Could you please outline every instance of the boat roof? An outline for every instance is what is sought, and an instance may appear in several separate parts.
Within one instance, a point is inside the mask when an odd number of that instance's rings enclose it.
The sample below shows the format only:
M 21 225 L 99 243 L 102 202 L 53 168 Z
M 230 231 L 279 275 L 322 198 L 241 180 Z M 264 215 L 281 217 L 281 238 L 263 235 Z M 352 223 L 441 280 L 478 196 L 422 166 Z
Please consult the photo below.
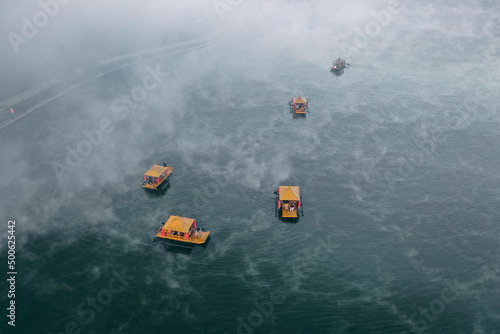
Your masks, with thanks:
M 342 59 L 340 57 L 335 61 L 341 61 L 342 62 L 346 60 Z
M 165 230 L 170 230 L 178 232 L 182 232 L 186 233 L 190 231 L 189 230 L 195 219 L 182 217 L 172 215 L 165 224 L 163 228 Z
M 166 167 L 158 165 L 155 164 L 152 168 L 145 173 L 146 176 L 157 177 L 158 177 L 165 172 L 168 168 L 169 167 Z
M 292 186 L 288 185 L 290 186 L 280 186 L 279 189 L 279 197 L 280 201 L 282 200 L 286 200 L 299 201 L 300 199 L 300 193 L 299 188 L 301 187 L 296 186 Z
M 299 97 L 295 99 L 294 103 L 306 103 L 306 99 L 299 96 Z

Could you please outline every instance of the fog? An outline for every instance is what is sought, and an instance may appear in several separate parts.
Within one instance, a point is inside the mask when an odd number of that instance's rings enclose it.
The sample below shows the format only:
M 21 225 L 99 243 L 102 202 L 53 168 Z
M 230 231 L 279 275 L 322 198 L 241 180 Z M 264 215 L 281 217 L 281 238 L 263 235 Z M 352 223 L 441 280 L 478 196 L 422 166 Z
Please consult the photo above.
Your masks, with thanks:
M 248 155 L 248 136 L 256 136 L 241 128 L 241 124 L 232 118 L 234 133 L 222 133 L 196 116 L 205 106 L 193 101 L 193 96 L 221 112 L 236 113 L 244 95 L 253 93 L 235 85 L 239 78 L 273 85 L 281 91 L 282 96 L 265 96 L 264 100 L 246 99 L 245 106 L 250 108 L 268 104 L 275 107 L 290 96 L 290 86 L 280 80 L 280 68 L 289 64 L 306 64 L 326 70 L 333 58 L 349 56 L 349 61 L 368 63 L 374 54 L 386 54 L 390 62 L 398 59 L 401 48 L 415 48 L 415 58 L 404 61 L 415 64 L 428 53 L 440 52 L 443 56 L 460 62 L 460 50 L 469 55 L 466 44 L 455 45 L 453 54 L 432 44 L 412 46 L 413 36 L 423 34 L 447 36 L 452 44 L 456 37 L 466 37 L 473 41 L 482 41 L 483 48 L 474 51 L 472 59 L 464 59 L 464 67 L 470 60 L 485 73 L 487 67 L 498 68 L 498 13 L 488 10 L 488 1 L 463 2 L 451 5 L 448 1 L 407 3 L 403 1 L 221 1 L 150 1 L 66 2 L 44 1 L 28 3 L 9 1 L 2 4 L 0 89 L 1 124 L 0 134 L 2 199 L 0 209 L 5 219 L 12 217 L 33 224 L 57 224 L 51 218 L 61 206 L 74 205 L 90 216 L 113 218 L 107 207 L 105 194 L 96 195 L 99 200 L 75 202 L 75 195 L 107 183 L 117 192 L 126 192 L 129 186 L 122 180 L 132 180 L 143 173 L 145 167 L 165 157 L 155 155 L 159 148 L 144 148 L 141 138 L 152 132 L 163 133 L 162 140 L 170 141 L 182 155 L 175 158 L 190 164 L 214 177 L 223 177 L 256 190 L 288 179 L 291 160 L 277 151 L 272 160 L 263 161 L 256 155 Z M 102 138 L 92 137 L 100 143 L 91 147 L 89 156 L 72 157 L 67 148 L 75 149 L 97 129 L 107 129 Z M 145 79 L 151 88 L 146 91 L 147 97 L 130 108 L 120 99 L 133 93 L 136 87 L 144 85 Z M 234 162 L 221 169 L 222 162 L 203 155 L 213 149 Z M 370 31 L 369 22 L 376 22 L 378 17 L 380 30 L 368 37 L 359 31 Z M 275 117 L 262 123 L 271 131 L 277 126 Z M 466 89 L 469 81 L 463 81 L 448 89 Z M 300 134 L 314 143 L 315 135 L 305 130 Z M 254 172 L 250 176 L 241 172 L 241 162 Z M 429 82 L 440 80 L 439 72 L 429 74 Z M 39 28 L 25 28 L 37 20 Z M 30 229 L 32 233 L 40 233 L 44 228 Z M 492 110 L 482 117 L 495 117 Z M 42 8 L 51 15 L 41 15 Z M 176 107 L 167 108 L 164 101 Z

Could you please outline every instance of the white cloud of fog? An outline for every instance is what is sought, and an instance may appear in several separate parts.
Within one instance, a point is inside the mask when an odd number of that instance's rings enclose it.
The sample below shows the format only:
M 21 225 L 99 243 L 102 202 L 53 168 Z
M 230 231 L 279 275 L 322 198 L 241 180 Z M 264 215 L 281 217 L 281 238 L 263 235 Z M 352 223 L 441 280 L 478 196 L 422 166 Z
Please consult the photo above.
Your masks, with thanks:
M 225 13 L 222 22 L 211 1 L 182 1 L 71 2 L 59 8 L 59 12 L 26 44 L 20 45 L 19 54 L 14 53 L 6 37 L 9 32 L 21 33 L 22 17 L 30 17 L 40 9 L 36 3 L 26 4 L 20 2 L 5 4 L 0 44 L 2 57 L 0 100 L 4 100 L 48 80 L 57 79 L 63 81 L 77 72 L 100 73 L 99 61 L 127 54 L 144 52 L 143 59 L 154 56 L 147 51 L 197 38 L 216 40 L 213 46 L 170 57 L 146 61 L 102 77 L 63 96 L 0 132 L 2 161 L 0 183 L 2 190 L 1 212 L 31 221 L 36 217 L 26 217 L 26 208 L 39 196 L 39 208 L 28 212 L 47 222 L 61 205 L 73 200 L 80 190 L 110 184 L 118 191 L 126 192 L 130 186 L 123 182 L 123 175 L 138 175 L 139 180 L 147 165 L 161 158 L 161 145 L 145 149 L 143 139 L 152 133 L 161 133 L 176 146 L 175 150 L 186 155 L 185 162 L 197 164 L 201 171 L 218 171 L 248 187 L 258 188 L 271 182 L 279 183 L 291 175 L 291 159 L 277 149 L 271 161 L 257 153 L 249 155 L 243 143 L 248 134 L 240 132 L 246 115 L 234 116 L 242 105 L 249 108 L 267 104 L 265 99 L 257 101 L 251 98 L 252 90 L 242 97 L 238 81 L 275 82 L 283 96 L 275 99 L 285 101 L 292 92 L 291 86 L 279 81 L 276 67 L 286 66 L 286 62 L 317 64 L 318 68 L 328 66 L 332 58 L 341 55 L 340 42 L 353 43 L 354 27 L 363 28 L 373 17 L 373 12 L 386 9 L 389 1 L 247 1 Z M 472 4 L 449 5 L 445 2 L 431 4 L 411 3 L 412 11 L 403 11 L 374 40 L 377 47 L 360 50 L 361 57 L 369 59 L 372 52 L 382 52 L 390 48 L 398 56 L 398 45 L 408 45 L 416 36 L 430 31 L 454 39 L 459 37 L 484 38 L 498 41 L 498 33 L 494 29 L 497 15 L 479 2 Z M 79 167 L 71 170 L 67 186 L 58 183 L 51 165 L 53 161 L 62 162 L 66 156 L 66 145 L 74 147 L 83 139 L 82 130 L 94 130 L 105 116 L 111 118 L 115 128 Z M 109 109 L 113 101 L 140 83 L 145 74 L 145 67 L 157 64 L 170 70 L 170 74 L 164 85 L 155 90 L 124 120 L 117 120 Z M 229 113 L 225 121 L 234 123 L 234 133 L 221 133 L 215 124 L 206 125 L 206 118 L 196 116 L 203 111 L 203 106 L 192 101 L 199 98 L 216 110 Z M 225 154 L 230 163 L 212 159 L 197 162 L 195 157 L 215 148 Z M 247 166 L 252 173 L 242 173 L 238 163 Z M 267 126 L 267 122 L 252 121 L 255 126 Z M 126 58 L 123 63 L 141 61 L 136 58 Z M 105 202 L 98 205 L 105 214 L 107 209 Z M 308 138 L 311 134 L 299 132 L 299 136 Z M 118 166 L 122 173 L 111 173 Z M 53 190 L 43 197 L 47 187 Z M 93 207 L 81 208 L 92 212 Z M 21 112 L 25 105 L 18 105 Z M 89 221 L 96 217 L 89 214 Z

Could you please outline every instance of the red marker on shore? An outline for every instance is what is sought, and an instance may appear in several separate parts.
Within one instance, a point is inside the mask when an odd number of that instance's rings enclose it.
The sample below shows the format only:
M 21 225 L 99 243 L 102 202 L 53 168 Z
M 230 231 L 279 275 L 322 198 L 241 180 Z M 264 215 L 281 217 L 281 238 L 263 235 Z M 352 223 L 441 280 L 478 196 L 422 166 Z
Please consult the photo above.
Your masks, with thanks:
M 12 107 L 10 110 L 13 115 L 14 111 Z

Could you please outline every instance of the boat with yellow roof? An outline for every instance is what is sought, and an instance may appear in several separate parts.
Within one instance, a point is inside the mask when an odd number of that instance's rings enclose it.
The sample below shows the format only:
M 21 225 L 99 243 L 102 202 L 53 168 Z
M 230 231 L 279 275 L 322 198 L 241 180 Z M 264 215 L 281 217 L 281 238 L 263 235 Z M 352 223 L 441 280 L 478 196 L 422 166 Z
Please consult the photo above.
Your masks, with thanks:
M 300 187 L 288 185 L 289 186 L 280 186 L 278 192 L 279 196 L 276 199 L 276 210 L 275 215 L 280 215 L 280 218 L 287 219 L 299 219 L 299 214 L 298 212 L 300 209 L 303 217 L 303 209 L 302 198 L 300 195 Z
M 309 113 L 308 102 L 307 104 L 307 99 L 300 96 L 297 98 L 292 98 L 292 102 L 289 102 L 289 107 L 290 113 L 291 113 L 295 116 L 301 116 L 305 117 L 306 116 L 306 112 Z
M 176 242 L 181 245 L 183 244 L 188 245 L 200 245 L 205 243 L 210 235 L 210 231 L 203 231 L 203 229 L 196 227 L 196 221 L 195 219 L 171 215 L 169 218 L 158 230 L 153 241 L 159 241 L 159 240 Z
M 144 176 L 143 188 L 154 190 L 161 190 L 168 182 L 170 176 L 173 171 L 174 167 L 169 166 L 164 162 L 162 166 L 156 164 L 147 171 Z

